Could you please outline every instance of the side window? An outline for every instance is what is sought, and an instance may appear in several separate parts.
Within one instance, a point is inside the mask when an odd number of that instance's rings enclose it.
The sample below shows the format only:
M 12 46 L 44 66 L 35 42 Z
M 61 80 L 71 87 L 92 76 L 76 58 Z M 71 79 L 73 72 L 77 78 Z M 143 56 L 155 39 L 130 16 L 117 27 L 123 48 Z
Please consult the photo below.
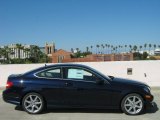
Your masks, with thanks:
M 96 81 L 96 79 L 92 73 L 82 69 L 76 68 L 69 68 L 65 71 L 67 72 L 66 77 L 66 79 L 76 79 L 74 80 L 78 79 L 77 80 L 92 81 Z
M 53 68 L 55 69 L 51 69 L 40 72 L 36 74 L 38 77 L 42 77 L 51 78 L 61 78 L 61 72 L 60 68 Z

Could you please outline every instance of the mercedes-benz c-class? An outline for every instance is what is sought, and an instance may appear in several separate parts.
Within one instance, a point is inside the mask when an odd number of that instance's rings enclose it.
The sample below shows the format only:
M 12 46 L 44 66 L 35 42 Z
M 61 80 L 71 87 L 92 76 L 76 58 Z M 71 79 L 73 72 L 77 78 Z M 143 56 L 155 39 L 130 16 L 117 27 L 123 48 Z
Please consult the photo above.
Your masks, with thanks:
M 35 69 L 23 74 L 15 75 L 10 75 L 6 84 L 6 88 L 3 92 L 3 98 L 6 102 L 21 106 L 27 112 L 31 114 L 36 114 L 42 112 L 46 108 L 52 107 L 55 108 L 82 108 L 103 109 L 121 109 L 125 113 L 129 115 L 136 115 L 142 113 L 143 110 L 145 110 L 146 106 L 152 102 L 153 96 L 150 91 L 150 87 L 143 83 L 136 81 L 121 78 L 117 78 L 112 76 L 107 76 L 90 67 L 84 65 L 76 64 L 57 64 L 53 65 L 50 65 Z

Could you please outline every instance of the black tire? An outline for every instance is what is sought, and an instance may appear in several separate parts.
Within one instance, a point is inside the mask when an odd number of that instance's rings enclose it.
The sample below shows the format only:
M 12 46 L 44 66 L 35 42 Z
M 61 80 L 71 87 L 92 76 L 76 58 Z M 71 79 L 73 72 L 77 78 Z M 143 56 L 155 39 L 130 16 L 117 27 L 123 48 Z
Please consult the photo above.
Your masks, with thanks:
M 121 108 L 124 113 L 128 115 L 137 115 L 142 113 L 144 109 L 144 100 L 143 99 L 139 94 L 133 93 L 134 94 L 129 94 L 123 98 L 122 102 L 121 103 Z
M 32 114 L 37 114 L 41 113 L 44 109 L 45 105 L 43 97 L 39 94 L 37 93 L 31 92 L 33 93 L 29 93 L 25 95 L 22 101 L 22 107 L 27 113 Z

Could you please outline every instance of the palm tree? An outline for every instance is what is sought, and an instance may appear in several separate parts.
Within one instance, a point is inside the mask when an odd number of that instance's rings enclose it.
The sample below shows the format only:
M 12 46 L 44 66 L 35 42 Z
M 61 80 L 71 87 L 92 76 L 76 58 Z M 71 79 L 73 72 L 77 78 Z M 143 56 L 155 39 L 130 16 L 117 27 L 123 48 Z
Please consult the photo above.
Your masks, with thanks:
M 108 44 L 105 44 L 106 50 L 106 55 L 107 53 Z
M 152 46 L 153 45 L 149 44 L 149 53 L 150 51 L 150 50 Z
M 93 46 L 91 44 L 90 49 L 91 47 L 91 54 L 93 51 L 92 50 Z
M 144 44 L 144 47 L 146 51 L 147 45 L 148 44 Z
M 5 55 L 5 56 L 7 63 L 10 63 L 10 56 L 12 53 L 11 48 L 10 48 L 7 46 L 4 47 Z
M 0 56 L 2 56 L 2 50 L 3 50 L 0 46 Z
M 16 48 L 18 49 L 18 58 L 19 60 L 21 56 L 20 55 L 20 51 L 25 48 L 20 44 L 16 44 Z
M 79 58 L 81 56 L 79 48 L 76 48 L 76 52 L 74 56 L 77 58 Z
M 116 54 L 118 50 L 118 46 L 116 46 L 115 48 Z
M 130 54 L 132 51 L 132 45 L 129 45 L 130 50 Z
M 110 45 L 108 45 L 108 53 L 109 55 L 109 51 Z
M 10 50 L 12 49 L 7 46 L 2 47 L 4 48 L 0 48 L 0 56 L 4 57 L 3 58 L 3 63 L 10 63 L 11 62 L 10 59 L 11 56 L 10 55 L 14 54 L 12 50 Z
M 113 47 L 113 53 L 115 53 L 116 47 Z
M 105 54 L 105 46 L 101 46 L 103 47 L 103 54 Z
M 160 45 L 158 45 L 159 50 L 160 49 Z
M 5 46 L 4 48 L 0 48 L 0 55 L 3 59 L 3 64 L 5 62 L 6 54 Z
M 98 50 L 96 50 L 96 54 L 98 52 L 99 55 L 99 47 L 101 47 L 97 44 L 96 46 Z
M 105 54 L 105 48 L 106 46 L 102 44 L 102 54 Z
M 123 46 L 125 47 L 125 53 L 126 51 L 127 45 Z
M 74 51 L 72 47 L 71 50 L 72 54 Z
M 120 45 L 118 45 L 115 47 L 116 53 L 119 53 L 120 49 Z
M 137 50 L 137 46 L 135 44 L 133 47 L 134 52 L 138 51 Z
M 89 52 L 89 47 L 86 47 L 86 52 Z
M 79 52 L 79 48 L 76 48 L 76 51 Z
M 35 63 L 38 63 L 38 61 L 40 58 L 40 52 L 41 52 L 38 46 L 33 46 L 31 49 L 31 56 L 34 60 Z
M 154 49 L 156 49 L 156 44 L 154 44 Z
M 104 51 L 104 46 L 105 45 L 101 44 L 101 55 Z
M 121 47 L 120 54 L 123 50 L 123 46 L 121 44 L 120 49 Z
M 139 47 L 139 48 L 141 52 L 142 47 L 141 44 Z
M 113 51 L 113 45 L 111 45 L 111 55 Z

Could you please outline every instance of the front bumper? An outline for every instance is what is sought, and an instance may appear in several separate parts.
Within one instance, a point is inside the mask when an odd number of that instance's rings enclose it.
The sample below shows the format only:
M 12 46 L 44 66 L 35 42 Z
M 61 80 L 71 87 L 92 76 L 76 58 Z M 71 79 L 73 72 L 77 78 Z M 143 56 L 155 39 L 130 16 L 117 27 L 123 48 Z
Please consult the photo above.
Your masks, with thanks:
M 144 97 L 145 101 L 150 102 L 152 102 L 154 98 L 154 96 L 150 94 L 149 95 L 145 95 Z
M 145 95 L 144 97 L 145 101 L 145 105 L 146 109 L 148 109 L 153 108 L 155 104 L 154 105 L 154 101 L 153 103 L 154 96 L 150 94 L 149 95 Z

